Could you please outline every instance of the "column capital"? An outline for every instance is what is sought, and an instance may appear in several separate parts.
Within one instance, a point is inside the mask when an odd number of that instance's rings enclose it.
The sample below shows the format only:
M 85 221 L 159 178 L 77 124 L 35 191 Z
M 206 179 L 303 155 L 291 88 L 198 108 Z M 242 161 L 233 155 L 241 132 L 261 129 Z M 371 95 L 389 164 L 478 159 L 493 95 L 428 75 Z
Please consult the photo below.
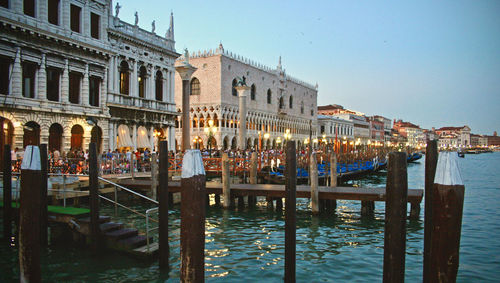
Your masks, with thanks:
M 181 77 L 182 80 L 190 80 L 190 79 L 192 75 L 197 69 L 197 68 L 189 64 L 184 63 L 183 65 L 178 66 L 174 67 Z
M 247 96 L 248 94 L 249 89 L 250 91 L 250 87 L 249 87 L 245 85 L 246 86 L 235 86 L 236 91 L 237 89 L 238 95 L 239 97 L 243 96 Z

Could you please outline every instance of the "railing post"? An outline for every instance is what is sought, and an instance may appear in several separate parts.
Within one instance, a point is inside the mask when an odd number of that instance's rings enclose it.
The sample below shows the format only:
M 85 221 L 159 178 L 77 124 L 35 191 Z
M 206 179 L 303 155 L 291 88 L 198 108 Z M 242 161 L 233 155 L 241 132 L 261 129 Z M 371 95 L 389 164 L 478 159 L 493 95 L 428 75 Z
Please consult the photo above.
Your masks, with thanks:
M 41 175 L 40 200 L 40 242 L 42 246 L 48 246 L 48 214 L 47 207 L 48 175 L 48 167 L 47 148 L 47 144 L 41 144 L 40 147 L 41 171 Z
M 386 193 L 385 226 L 384 249 L 384 257 L 383 282 L 404 282 L 405 264 L 406 232 L 407 206 L 408 183 L 407 180 L 407 164 L 405 152 L 391 152 L 389 156 Z
M 4 145 L 3 168 L 3 222 L 3 229 L 4 237 L 5 241 L 11 241 L 12 231 L 12 219 L 13 221 L 12 212 L 12 177 L 11 173 L 12 167 L 11 153 L 11 149 L 10 145 Z M 19 181 L 17 179 L 17 184 Z
M 181 282 L 204 282 L 204 258 L 205 236 L 205 199 L 206 195 L 205 178 L 205 172 L 201 155 L 200 150 L 187 150 L 184 156 L 182 168 L 181 183 L 182 190 L 181 197 Z
M 455 152 L 444 152 L 439 155 L 435 176 L 432 195 L 432 227 L 429 260 L 429 274 L 425 277 L 431 282 L 455 282 L 459 265 L 459 252 L 465 188 L 457 164 L 457 156 Z
M 312 213 L 315 214 L 319 214 L 319 202 L 318 181 L 318 173 L 316 156 L 316 152 L 311 152 L 310 161 L 310 168 L 311 192 L 311 203 Z
M 438 157 L 437 140 L 430 140 L 427 144 L 426 150 L 425 167 L 425 197 L 424 228 L 424 253 L 423 264 L 423 282 L 425 283 L 430 282 L 429 274 L 430 254 L 432 226 L 433 223 L 432 218 L 432 206 L 433 208 L 432 199 L 432 190 L 435 176 Z
M 296 150 L 295 141 L 287 141 L 286 146 L 286 167 L 285 190 L 286 197 L 285 206 L 286 204 L 285 213 L 285 271 L 284 282 L 295 282 L 296 277 L 296 180 L 297 176 L 296 161 Z
M 26 148 L 21 168 L 21 196 L 19 232 L 19 248 L 20 282 L 41 282 L 40 249 L 40 195 L 39 190 L 42 184 L 40 152 L 38 147 L 29 145 Z
M 90 216 L 90 233 L 91 247 L 94 253 L 98 251 L 99 243 L 98 244 L 100 230 L 99 225 L 99 206 L 98 199 L 99 201 L 98 190 L 98 170 L 99 170 L 97 162 L 97 145 L 93 142 L 89 144 L 89 160 L 90 164 L 89 177 L 89 194 Z
M 160 269 L 168 269 L 169 261 L 169 253 L 168 230 L 168 212 L 169 204 L 168 181 L 168 150 L 167 141 L 160 141 L 159 146 L 159 185 L 156 189 L 159 191 L 157 193 L 159 204 L 159 263 Z

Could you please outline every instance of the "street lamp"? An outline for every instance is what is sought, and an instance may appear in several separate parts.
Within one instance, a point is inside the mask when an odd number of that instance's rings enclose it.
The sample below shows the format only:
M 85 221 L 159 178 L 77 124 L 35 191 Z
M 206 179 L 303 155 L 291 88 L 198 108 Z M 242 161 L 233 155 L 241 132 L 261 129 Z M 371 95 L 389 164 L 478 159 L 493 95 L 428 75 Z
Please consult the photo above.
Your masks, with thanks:
M 214 122 L 211 118 L 208 122 L 209 126 L 204 128 L 204 132 L 208 135 L 208 141 L 209 153 L 209 157 L 211 157 L 211 151 L 212 137 L 216 134 L 217 130 L 217 128 L 218 127 L 214 126 Z

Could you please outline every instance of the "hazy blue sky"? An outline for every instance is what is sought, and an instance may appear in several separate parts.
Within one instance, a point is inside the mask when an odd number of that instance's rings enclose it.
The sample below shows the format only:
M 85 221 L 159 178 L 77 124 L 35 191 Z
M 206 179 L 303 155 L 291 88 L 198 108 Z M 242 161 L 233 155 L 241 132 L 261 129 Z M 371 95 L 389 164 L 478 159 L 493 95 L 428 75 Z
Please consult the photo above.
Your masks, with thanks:
M 164 35 L 168 27 L 170 11 L 174 12 L 176 48 L 180 54 L 185 47 L 192 51 L 216 48 L 221 41 L 225 49 L 272 67 L 276 66 L 280 55 L 285 69 L 292 76 L 313 84 L 319 83 L 318 105 L 337 104 L 372 115 L 377 114 L 392 119 L 401 119 L 413 122 L 425 128 L 447 126 L 469 125 L 474 133 L 491 134 L 495 130 L 500 130 L 500 1 L 325 1 L 216 1 L 202 1 L 122 0 L 120 14 L 122 20 L 133 23 L 135 10 L 139 12 L 139 26 L 150 31 L 152 20 L 156 20 L 156 33 Z

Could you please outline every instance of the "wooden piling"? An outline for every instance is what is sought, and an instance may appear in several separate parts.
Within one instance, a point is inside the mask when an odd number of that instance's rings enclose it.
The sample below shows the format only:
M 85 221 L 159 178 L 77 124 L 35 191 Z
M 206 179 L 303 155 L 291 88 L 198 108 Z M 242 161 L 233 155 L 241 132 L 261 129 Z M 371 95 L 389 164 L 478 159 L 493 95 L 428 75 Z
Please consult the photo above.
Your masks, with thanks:
M 157 196 L 158 178 L 158 166 L 157 155 L 156 153 L 152 153 L 151 158 L 151 195 L 154 200 L 157 200 Z
M 319 202 L 318 178 L 318 172 L 316 154 L 315 152 L 312 152 L 310 158 L 310 168 L 311 192 L 311 205 L 312 213 L 315 214 L 319 214 L 320 209 Z
M 19 252 L 20 274 L 20 282 L 41 282 L 40 249 L 40 195 L 39 191 L 42 184 L 40 152 L 38 146 L 29 146 L 26 148 L 21 168 L 20 212 L 19 235 Z
M 390 152 L 389 157 L 386 191 L 385 236 L 384 241 L 384 259 L 383 282 L 404 282 L 405 264 L 406 230 L 407 206 L 408 183 L 407 180 L 407 158 L 405 152 Z
M 276 198 L 276 211 L 282 211 L 283 209 L 283 199 L 281 197 L 277 197 L 279 198 Z
M 432 227 L 429 257 L 429 274 L 425 277 L 431 282 L 455 282 L 459 265 L 459 253 L 463 208 L 465 188 L 457 164 L 457 156 L 455 152 L 444 152 L 439 155 L 436 171 L 432 195 Z
M 426 283 L 430 282 L 429 279 L 430 248 L 431 244 L 432 223 L 432 206 L 433 208 L 432 199 L 432 192 L 438 158 L 437 140 L 430 140 L 427 144 L 426 150 L 425 165 L 425 189 L 424 196 L 425 200 L 424 223 L 424 235 L 423 268 L 423 282 Z
M 94 253 L 98 252 L 99 248 L 99 236 L 100 232 L 99 223 L 99 212 L 98 177 L 97 144 L 92 142 L 89 145 L 89 195 L 90 217 L 90 240 L 91 248 Z
M 215 194 L 214 199 L 216 205 L 219 206 L 220 206 L 220 194 Z
M 159 253 L 159 265 L 160 269 L 164 270 L 168 269 L 169 261 L 168 220 L 169 197 L 168 186 L 168 150 L 167 141 L 159 141 L 159 170 L 158 174 L 159 180 L 159 186 L 157 187 L 158 193 L 157 191 L 159 206 Z
M 181 282 L 204 282 L 204 258 L 205 236 L 205 197 L 206 193 L 205 180 L 205 172 L 201 155 L 200 150 L 187 150 L 184 156 L 182 168 L 181 183 L 182 190 L 181 197 Z
M 297 176 L 296 159 L 296 150 L 295 141 L 288 141 L 286 144 L 286 165 L 285 192 L 286 196 L 285 223 L 285 271 L 284 282 L 295 282 L 296 268 L 296 180 Z
M 335 153 L 333 153 L 330 158 L 330 187 L 337 187 L 337 157 Z
M 134 179 L 135 175 L 135 166 L 134 162 L 136 155 L 135 157 L 135 152 L 132 152 L 131 156 L 130 165 L 131 179 Z
M 12 168 L 11 153 L 11 149 L 10 145 L 4 145 L 3 168 L 3 235 L 5 241 L 10 241 L 12 234 L 12 179 L 11 172 Z
M 232 197 L 231 198 L 230 187 L 230 169 L 229 158 L 227 153 L 223 153 L 222 158 L 222 178 L 223 190 L 224 208 L 229 208 L 234 207 L 234 201 Z
M 253 152 L 251 156 L 250 178 L 249 182 L 251 183 L 249 184 L 257 184 L 257 175 L 258 161 L 257 152 Z M 248 195 L 248 206 L 250 207 L 254 207 L 256 204 L 256 197 L 252 195 Z
M 273 198 L 268 196 L 266 198 L 266 205 L 268 210 L 273 210 L 274 208 L 273 202 Z
M 47 201 L 48 195 L 48 159 L 47 144 L 41 144 L 40 147 L 41 171 L 41 175 L 40 200 L 40 243 L 43 247 L 48 245 L 48 205 Z

